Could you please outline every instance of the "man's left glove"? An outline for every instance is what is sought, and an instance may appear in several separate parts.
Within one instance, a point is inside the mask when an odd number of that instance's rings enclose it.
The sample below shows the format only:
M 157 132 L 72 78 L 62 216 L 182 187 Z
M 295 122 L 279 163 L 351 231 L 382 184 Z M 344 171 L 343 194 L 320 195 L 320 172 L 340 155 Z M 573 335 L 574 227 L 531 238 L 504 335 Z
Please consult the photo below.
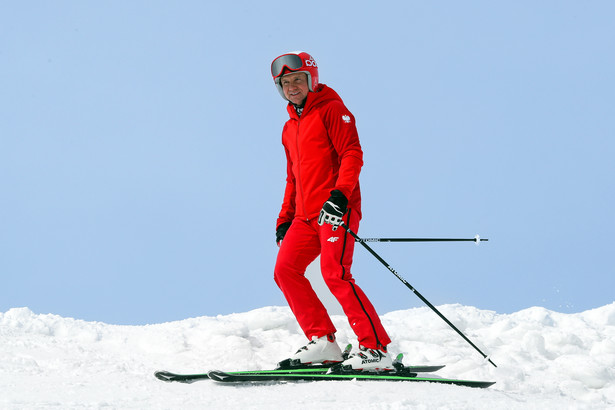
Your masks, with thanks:
M 330 197 L 323 206 L 318 219 L 318 224 L 322 226 L 324 222 L 333 226 L 332 230 L 336 230 L 338 226 L 342 223 L 342 218 L 347 210 L 348 200 L 342 192 L 338 190 L 333 190 Z

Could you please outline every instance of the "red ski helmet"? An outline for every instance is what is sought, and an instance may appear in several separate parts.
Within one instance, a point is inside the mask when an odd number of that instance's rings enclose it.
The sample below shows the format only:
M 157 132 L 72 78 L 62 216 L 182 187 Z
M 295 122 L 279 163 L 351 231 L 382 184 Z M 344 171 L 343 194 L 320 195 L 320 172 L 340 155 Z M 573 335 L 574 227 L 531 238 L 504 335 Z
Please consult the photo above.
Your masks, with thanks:
M 313 92 L 319 83 L 318 72 L 318 67 L 313 57 L 306 52 L 298 51 L 294 51 L 282 55 L 273 60 L 271 67 L 271 73 L 277 88 L 281 96 L 286 100 L 281 84 L 281 77 L 285 74 L 297 72 L 303 72 L 307 74 L 309 90 Z

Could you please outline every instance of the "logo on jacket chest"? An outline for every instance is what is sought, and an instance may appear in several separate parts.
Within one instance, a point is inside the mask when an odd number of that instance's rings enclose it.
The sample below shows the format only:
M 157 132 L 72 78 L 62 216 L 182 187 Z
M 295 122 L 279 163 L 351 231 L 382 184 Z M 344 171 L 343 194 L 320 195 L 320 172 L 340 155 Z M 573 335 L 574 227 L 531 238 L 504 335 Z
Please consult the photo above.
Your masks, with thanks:
M 348 115 L 342 115 L 342 120 L 346 123 L 350 123 L 351 121 L 351 117 Z

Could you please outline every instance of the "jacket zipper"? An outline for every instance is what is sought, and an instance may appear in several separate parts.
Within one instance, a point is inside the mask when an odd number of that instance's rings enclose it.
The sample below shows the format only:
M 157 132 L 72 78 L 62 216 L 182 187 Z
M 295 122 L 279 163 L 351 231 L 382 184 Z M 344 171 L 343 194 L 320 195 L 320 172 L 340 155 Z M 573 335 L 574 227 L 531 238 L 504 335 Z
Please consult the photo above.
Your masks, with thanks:
M 306 210 L 304 193 L 303 191 L 301 177 L 301 152 L 299 144 L 299 135 L 300 121 L 298 118 L 297 122 L 296 139 L 297 155 L 298 159 L 297 170 L 298 175 L 297 176 L 297 184 L 301 194 L 301 204 L 303 208 L 303 212 L 307 221 L 309 221 Z

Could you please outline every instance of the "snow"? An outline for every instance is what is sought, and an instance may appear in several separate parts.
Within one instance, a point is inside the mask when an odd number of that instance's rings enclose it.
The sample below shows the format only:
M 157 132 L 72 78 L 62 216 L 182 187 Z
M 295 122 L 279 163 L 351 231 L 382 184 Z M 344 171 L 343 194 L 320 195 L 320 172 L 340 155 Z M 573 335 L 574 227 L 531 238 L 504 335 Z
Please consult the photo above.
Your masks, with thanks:
M 443 377 L 497 381 L 491 388 L 481 389 L 423 383 L 343 382 L 308 382 L 239 386 L 218 384 L 207 380 L 188 385 L 162 382 L 153 377 L 153 371 L 163 369 L 176 372 L 201 373 L 209 369 L 237 370 L 270 368 L 306 342 L 287 307 L 266 307 L 249 312 L 213 317 L 198 317 L 175 322 L 142 326 L 121 326 L 66 318 L 51 314 L 37 314 L 26 308 L 14 308 L 0 314 L 0 409 L 275 409 L 279 408 L 308 409 L 435 409 L 598 409 L 615 408 L 615 308 L 614 304 L 575 314 L 562 314 L 537 306 L 507 315 L 460 305 L 445 305 L 437 307 L 499 366 L 494 368 L 427 307 L 387 313 L 381 317 L 394 342 L 389 348 L 394 352 L 403 352 L 407 364 L 447 364 L 437 375 Z M 334 316 L 340 345 L 357 342 L 343 316 Z

